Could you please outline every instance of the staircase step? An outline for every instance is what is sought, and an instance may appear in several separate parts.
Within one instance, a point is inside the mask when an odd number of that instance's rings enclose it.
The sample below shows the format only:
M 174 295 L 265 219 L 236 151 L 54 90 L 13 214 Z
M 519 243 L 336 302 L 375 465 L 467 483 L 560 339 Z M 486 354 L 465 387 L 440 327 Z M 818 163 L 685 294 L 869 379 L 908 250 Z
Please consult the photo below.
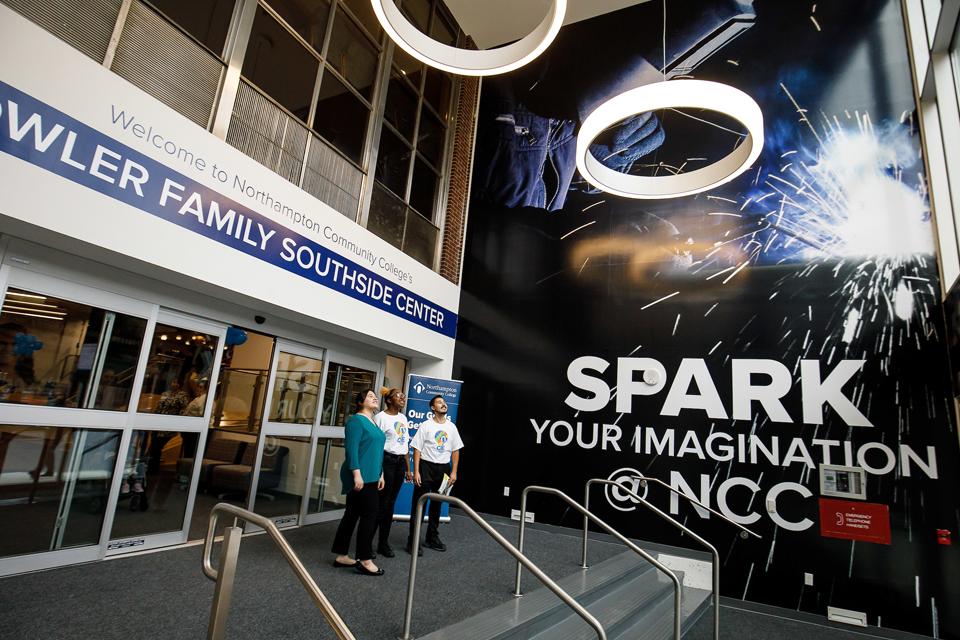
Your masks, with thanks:
M 634 579 L 620 581 L 593 598 L 580 600 L 580 604 L 585 605 L 587 609 L 600 623 L 609 639 L 615 637 L 621 628 L 634 626 L 642 623 L 661 601 L 668 600 L 672 612 L 674 591 L 672 581 L 659 581 L 656 572 L 647 572 Z M 596 629 L 568 608 L 554 615 L 560 618 L 559 622 L 530 637 L 536 640 L 589 640 L 597 637 Z
M 420 637 L 420 640 L 487 640 L 501 637 L 508 632 L 533 625 L 559 611 L 572 612 L 562 601 L 547 588 L 543 587 L 458 623 Z M 627 552 L 584 570 L 579 571 L 556 582 L 560 587 L 578 601 L 625 579 L 631 579 L 646 573 L 654 574 L 657 570 L 634 552 Z

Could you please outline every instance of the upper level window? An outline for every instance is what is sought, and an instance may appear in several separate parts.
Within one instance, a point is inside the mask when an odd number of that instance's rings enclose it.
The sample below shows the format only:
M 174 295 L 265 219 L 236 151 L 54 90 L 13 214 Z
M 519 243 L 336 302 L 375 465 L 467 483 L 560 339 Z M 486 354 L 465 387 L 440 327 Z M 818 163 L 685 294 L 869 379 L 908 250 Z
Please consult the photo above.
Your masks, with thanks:
M 319 59 L 289 31 L 261 6 L 257 10 L 243 63 L 242 74 L 300 120 L 307 123 L 319 66 Z
M 172 21 L 207 47 L 218 56 L 223 56 L 227 35 L 234 10 L 235 0 L 148 0 Z

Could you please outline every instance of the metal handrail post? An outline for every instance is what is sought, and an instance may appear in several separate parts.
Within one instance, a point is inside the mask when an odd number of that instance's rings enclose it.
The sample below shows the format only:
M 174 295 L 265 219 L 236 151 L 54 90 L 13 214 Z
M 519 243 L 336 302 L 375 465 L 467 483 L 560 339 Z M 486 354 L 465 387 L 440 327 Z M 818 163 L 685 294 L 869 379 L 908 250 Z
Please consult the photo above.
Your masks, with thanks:
M 235 528 L 237 518 L 263 528 L 278 547 L 287 562 L 331 626 L 341 640 L 356 640 L 352 633 L 300 561 L 289 544 L 271 520 L 242 508 L 225 503 L 219 503 L 212 508 L 209 519 L 207 532 L 204 542 L 202 561 L 203 572 L 210 579 L 218 583 L 221 571 L 225 573 L 223 564 L 220 571 L 213 569 L 211 557 L 217 520 L 220 511 L 235 516 Z M 226 618 L 226 612 L 223 613 L 224 623 Z M 224 541 L 226 551 L 227 537 Z M 217 613 L 214 609 L 212 616 Z
M 412 618 L 413 597 L 416 577 L 417 561 L 419 553 L 420 543 L 420 535 L 426 500 L 425 497 L 433 494 L 426 494 L 419 499 L 414 513 L 410 516 L 415 519 L 413 522 L 412 545 L 410 550 L 411 556 L 410 573 L 408 581 L 408 590 L 406 602 L 402 635 L 398 637 L 398 640 L 411 640 L 410 629 Z
M 682 586 L 675 573 L 634 544 L 621 534 L 564 493 L 554 488 L 535 486 L 530 486 L 523 490 L 521 502 L 520 531 L 519 536 L 521 548 L 525 529 L 526 499 L 528 493 L 533 492 L 547 493 L 559 497 L 598 525 L 608 533 L 649 562 L 666 575 L 673 581 L 675 594 L 674 615 L 674 640 L 681 640 L 681 614 Z M 515 596 L 520 594 L 520 582 L 521 570 L 518 565 L 515 589 Z M 522 552 L 522 548 L 518 550 Z
M 587 561 L 587 550 L 588 536 L 589 518 L 584 514 L 583 523 L 583 536 L 582 555 L 581 568 L 585 569 L 589 568 Z M 589 511 L 589 493 L 590 483 L 588 482 L 585 490 L 584 503 L 584 509 Z
M 221 640 L 226 636 L 227 619 L 231 602 L 236 567 L 242 533 L 242 529 L 235 526 L 226 528 L 223 540 L 218 573 L 211 611 L 211 615 L 207 635 L 208 640 Z
M 417 552 L 419 545 L 419 531 L 426 501 L 431 500 L 448 503 L 458 507 L 479 525 L 487 533 L 521 563 L 566 604 L 570 607 L 597 632 L 599 640 L 608 640 L 600 622 L 544 573 L 518 549 L 512 545 L 462 500 L 435 493 L 428 493 L 419 498 L 413 517 L 417 518 L 414 527 L 415 540 L 412 548 L 411 573 L 408 585 L 407 605 L 404 622 L 403 633 L 398 640 L 411 640 L 410 633 Z

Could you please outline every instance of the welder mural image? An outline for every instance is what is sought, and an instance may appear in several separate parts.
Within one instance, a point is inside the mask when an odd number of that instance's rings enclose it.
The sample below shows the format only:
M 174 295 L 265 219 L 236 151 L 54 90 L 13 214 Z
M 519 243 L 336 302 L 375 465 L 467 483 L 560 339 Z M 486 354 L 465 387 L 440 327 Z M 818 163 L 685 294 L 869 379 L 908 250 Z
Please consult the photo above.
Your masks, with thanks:
M 830 606 L 866 613 L 869 624 L 944 638 L 959 637 L 960 555 L 937 531 L 960 531 L 958 447 L 929 199 L 900 4 L 894 0 L 816 4 L 791 1 L 667 0 L 646 3 L 566 27 L 546 55 L 528 68 L 483 82 L 454 376 L 465 381 L 463 420 L 476 420 L 468 445 L 481 448 L 491 472 L 461 494 L 478 509 L 509 515 L 523 486 L 541 483 L 581 498 L 588 478 L 616 479 L 642 492 L 633 475 L 657 477 L 761 535 L 763 540 L 740 540 L 734 527 L 653 485 L 646 498 L 717 545 L 721 555 L 722 595 L 824 616 Z M 764 114 L 766 145 L 751 169 L 727 185 L 699 195 L 675 199 L 631 200 L 597 191 L 578 176 L 572 156 L 578 128 L 591 109 L 622 90 L 665 80 L 693 78 L 730 84 L 756 99 Z M 730 154 L 745 137 L 741 123 L 717 112 L 676 108 L 638 115 L 611 128 L 593 144 L 592 154 L 611 168 L 643 176 L 669 175 L 704 167 Z M 684 547 L 692 543 L 621 491 L 598 488 L 590 500 L 598 515 L 632 537 Z M 820 472 L 824 464 L 865 469 L 865 495 L 823 495 Z M 549 496 L 530 498 L 538 521 L 578 528 L 582 522 Z M 840 532 L 835 515 L 847 508 L 869 513 Z

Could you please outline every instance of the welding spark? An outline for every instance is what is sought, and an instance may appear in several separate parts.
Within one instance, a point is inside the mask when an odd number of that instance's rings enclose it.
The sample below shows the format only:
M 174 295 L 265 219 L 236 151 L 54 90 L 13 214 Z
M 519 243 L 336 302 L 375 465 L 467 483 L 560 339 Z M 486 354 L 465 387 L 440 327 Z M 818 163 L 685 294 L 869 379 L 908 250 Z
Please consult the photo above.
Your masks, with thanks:
M 596 221 L 592 221 L 592 222 L 587 223 L 571 231 L 564 235 L 560 238 L 562 240 L 566 238 L 576 232 L 584 228 L 596 223 Z
M 641 310 L 644 310 L 661 302 L 662 302 L 679 294 L 681 292 L 677 291 L 675 292 L 655 301 L 648 304 L 642 307 Z

